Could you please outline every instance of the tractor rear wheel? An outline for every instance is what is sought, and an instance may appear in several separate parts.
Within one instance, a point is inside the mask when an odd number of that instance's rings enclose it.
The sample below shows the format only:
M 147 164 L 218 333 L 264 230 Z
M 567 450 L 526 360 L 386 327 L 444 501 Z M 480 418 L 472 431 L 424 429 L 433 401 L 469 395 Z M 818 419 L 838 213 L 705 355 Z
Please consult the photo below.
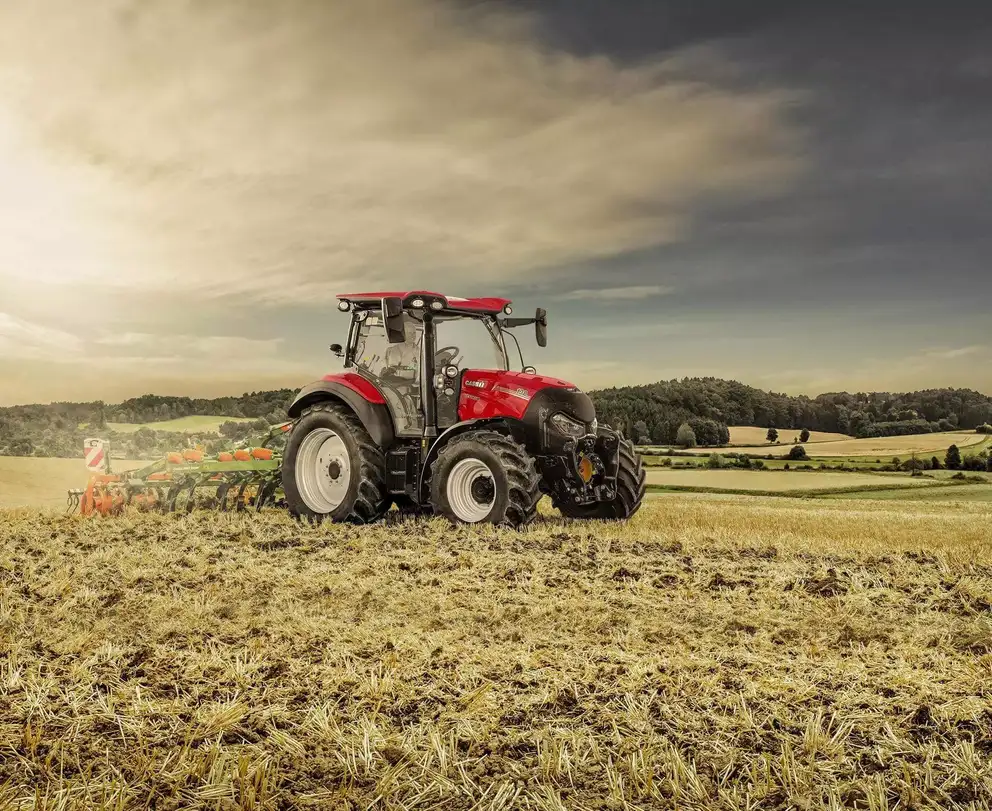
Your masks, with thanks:
M 441 451 L 431 468 L 430 487 L 431 501 L 436 512 L 458 523 L 488 523 L 518 527 L 534 520 L 540 496 L 539 479 L 533 460 L 522 446 L 509 437 L 492 430 L 478 430 L 467 432 L 452 439 Z
M 641 506 L 646 491 L 646 476 L 641 459 L 634 449 L 633 443 L 627 439 L 621 439 L 619 446 L 619 468 L 617 478 L 617 494 L 612 500 L 583 505 L 577 505 L 554 500 L 553 504 L 566 518 L 587 519 L 625 520 L 632 517 Z
M 315 523 L 326 519 L 338 522 L 367 523 L 380 519 L 390 506 L 384 479 L 384 455 L 355 414 L 345 405 L 332 402 L 320 402 L 305 410 L 295 425 L 285 448 L 282 465 L 282 479 L 286 503 L 291 515 Z

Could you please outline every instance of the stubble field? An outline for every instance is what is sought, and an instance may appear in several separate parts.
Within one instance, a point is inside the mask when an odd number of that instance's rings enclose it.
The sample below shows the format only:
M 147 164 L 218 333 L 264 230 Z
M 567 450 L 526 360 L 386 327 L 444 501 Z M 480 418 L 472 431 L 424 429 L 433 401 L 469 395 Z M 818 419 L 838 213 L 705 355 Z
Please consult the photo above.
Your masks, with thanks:
M 547 514 L 529 531 L 452 528 L 442 521 L 392 522 L 372 527 L 300 527 L 284 516 L 133 515 L 111 520 L 88 520 L 23 511 L 0 515 L 0 808 L 421 808 L 486 809 L 989 808 L 992 795 L 992 511 L 988 504 L 848 501 L 814 502 L 752 497 L 653 497 L 630 525 L 565 522 Z
M 730 444 L 735 445 L 761 445 L 766 443 L 768 427 L 746 426 L 733 426 L 729 427 L 730 435 Z M 811 431 L 808 443 L 815 443 L 827 441 L 850 440 L 854 438 L 846 434 L 831 432 Z M 791 444 L 794 438 L 798 438 L 801 433 L 800 429 L 781 428 L 779 432 L 779 441 Z
M 942 457 L 949 445 L 956 444 L 963 453 L 976 451 L 990 445 L 988 436 L 970 431 L 956 431 L 925 434 L 858 439 L 849 438 L 811 443 L 806 448 L 810 456 L 821 457 L 876 456 L 885 459 L 895 455 L 905 458 L 913 454 L 936 454 Z M 757 455 L 787 456 L 792 447 L 792 435 L 787 431 L 780 436 L 781 445 L 761 445 L 734 447 L 735 452 Z M 702 454 L 706 449 L 698 449 Z

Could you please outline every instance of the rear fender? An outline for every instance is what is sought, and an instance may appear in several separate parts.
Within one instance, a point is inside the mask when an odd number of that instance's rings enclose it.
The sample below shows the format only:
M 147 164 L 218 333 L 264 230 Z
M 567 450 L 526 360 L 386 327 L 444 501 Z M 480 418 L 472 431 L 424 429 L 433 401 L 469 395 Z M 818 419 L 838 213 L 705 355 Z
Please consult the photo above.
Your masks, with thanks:
M 395 442 L 395 433 L 390 413 L 384 399 L 376 389 L 375 393 L 382 402 L 371 401 L 366 395 L 373 393 L 360 391 L 347 380 L 335 379 L 323 379 L 302 388 L 287 411 L 292 420 L 297 420 L 304 410 L 319 402 L 334 401 L 342 403 L 354 412 L 379 447 L 386 449 Z M 371 386 L 363 377 L 362 381 Z
M 507 419 L 470 419 L 453 425 L 440 434 L 433 444 L 425 457 L 421 468 L 418 485 L 418 492 L 421 504 L 427 503 L 430 499 L 429 492 L 429 475 L 431 466 L 445 446 L 454 438 L 468 431 L 486 427 L 498 428 L 509 434 L 514 434 L 513 426 L 508 424 Z

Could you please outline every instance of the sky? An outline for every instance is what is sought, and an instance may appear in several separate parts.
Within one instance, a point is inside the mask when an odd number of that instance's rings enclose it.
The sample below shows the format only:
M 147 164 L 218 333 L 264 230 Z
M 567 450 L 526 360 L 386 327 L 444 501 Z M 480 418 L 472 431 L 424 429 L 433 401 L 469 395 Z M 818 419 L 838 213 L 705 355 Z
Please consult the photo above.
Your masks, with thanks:
M 339 365 L 326 346 L 345 337 L 347 318 L 335 310 L 335 293 L 379 289 L 431 289 L 457 296 L 498 295 L 513 298 L 518 313 L 540 305 L 549 309 L 549 347 L 523 341 L 528 362 L 588 389 L 711 374 L 790 394 L 961 386 L 992 392 L 992 317 L 992 7 L 981 3 L 676 0 L 365 0 L 212 0 L 9 0 L 0 5 L 0 404 L 101 399 L 109 402 L 144 393 L 215 396 L 307 383 Z

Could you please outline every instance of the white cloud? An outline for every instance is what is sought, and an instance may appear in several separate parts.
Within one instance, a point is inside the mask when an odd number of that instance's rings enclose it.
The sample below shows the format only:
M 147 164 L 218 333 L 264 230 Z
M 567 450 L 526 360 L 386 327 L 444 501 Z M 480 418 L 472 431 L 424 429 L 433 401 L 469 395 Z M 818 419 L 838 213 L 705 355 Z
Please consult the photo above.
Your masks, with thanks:
M 662 285 L 636 285 L 631 286 L 596 289 L 578 289 L 556 297 L 561 300 L 633 300 L 667 295 L 675 291 L 673 287 Z
M 8 139 L 0 139 L 0 166 L 21 166 L 0 188 L 0 227 L 33 191 L 17 240 L 0 235 L 0 275 L 13 274 L 23 284 L 97 284 L 135 291 L 136 306 L 148 306 L 163 290 L 196 293 L 191 306 L 207 310 L 215 297 L 231 302 L 320 300 L 344 286 L 471 279 L 480 284 L 530 276 L 534 270 L 677 240 L 691 227 L 690 208 L 701 195 L 765 194 L 787 182 L 795 166 L 792 134 L 779 115 L 787 99 L 782 93 L 726 91 L 696 80 L 680 59 L 625 68 L 603 58 L 558 53 L 536 40 L 526 17 L 503 10 L 469 11 L 439 0 L 380 0 L 371 4 L 288 0 L 284 4 L 178 3 L 161 0 L 97 0 L 84 7 L 72 0 L 0 4 L 0 97 L 6 99 Z
M 0 358 L 29 359 L 58 359 L 78 354 L 82 349 L 83 345 L 79 337 L 67 332 L 21 319 L 0 311 Z
M 145 360 L 153 359 L 160 360 L 174 358 L 180 360 L 201 357 L 212 358 L 218 360 L 271 358 L 279 354 L 283 339 L 254 339 L 238 336 L 200 336 L 188 334 L 157 334 L 128 332 L 104 334 L 94 342 L 103 347 L 121 347 Z M 111 358 L 120 357 L 111 355 L 106 357 Z
M 962 347 L 943 349 L 932 349 L 926 350 L 923 354 L 923 358 L 934 360 L 950 360 L 989 351 L 989 347 L 978 345 L 970 345 Z

